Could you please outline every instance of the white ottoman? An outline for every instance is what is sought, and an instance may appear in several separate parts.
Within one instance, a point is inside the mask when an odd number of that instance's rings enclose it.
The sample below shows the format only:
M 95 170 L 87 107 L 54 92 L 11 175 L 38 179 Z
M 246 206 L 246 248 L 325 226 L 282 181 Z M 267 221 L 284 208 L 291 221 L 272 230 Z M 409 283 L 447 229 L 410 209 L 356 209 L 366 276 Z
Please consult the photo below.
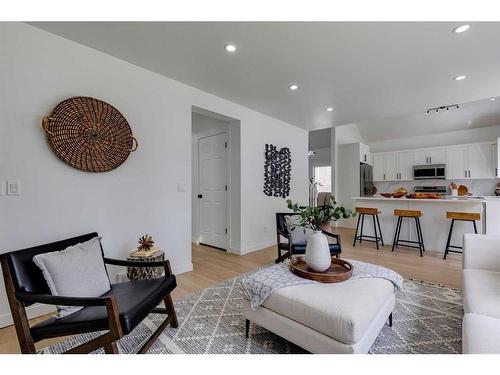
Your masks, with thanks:
M 392 282 L 379 278 L 367 278 L 350 280 L 339 283 L 319 283 L 298 285 L 282 288 L 276 291 L 254 312 L 250 307 L 249 303 L 246 299 L 243 306 L 243 315 L 247 322 L 247 327 L 251 321 L 313 353 L 367 353 L 387 320 L 392 321 L 392 313 L 395 303 L 395 290 Z

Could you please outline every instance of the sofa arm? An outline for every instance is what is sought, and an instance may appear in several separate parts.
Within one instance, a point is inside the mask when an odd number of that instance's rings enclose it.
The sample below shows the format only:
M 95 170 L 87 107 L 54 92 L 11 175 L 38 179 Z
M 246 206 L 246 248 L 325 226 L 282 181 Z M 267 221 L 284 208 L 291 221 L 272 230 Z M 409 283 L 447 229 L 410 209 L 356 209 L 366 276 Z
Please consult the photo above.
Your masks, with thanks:
M 477 269 L 500 272 L 500 235 L 465 234 L 464 237 L 463 260 L 463 269 Z

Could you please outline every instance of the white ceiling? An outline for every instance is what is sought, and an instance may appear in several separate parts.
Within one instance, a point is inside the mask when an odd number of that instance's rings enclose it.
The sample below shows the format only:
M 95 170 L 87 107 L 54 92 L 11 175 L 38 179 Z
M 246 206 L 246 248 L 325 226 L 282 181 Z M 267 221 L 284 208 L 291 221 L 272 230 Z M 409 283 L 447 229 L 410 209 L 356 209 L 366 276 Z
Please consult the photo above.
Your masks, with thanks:
M 362 138 L 366 142 L 371 142 L 430 134 L 443 133 L 468 129 L 500 125 L 500 97 L 493 101 L 488 99 L 462 104 L 459 105 L 459 109 L 452 108 L 448 111 L 444 110 L 437 113 L 432 111 L 428 114 L 424 111 L 405 115 L 392 117 L 359 123 L 356 124 Z
M 118 23 L 70 22 L 31 23 L 38 27 L 99 50 L 145 68 L 306 129 L 318 129 L 337 125 L 355 123 L 422 111 L 427 108 L 454 103 L 463 103 L 500 95 L 500 23 L 471 23 L 471 30 L 462 34 L 455 34 L 451 32 L 456 23 L 325 22 L 309 23 L 292 22 L 210 23 L 122 22 Z M 239 47 L 235 55 L 226 53 L 223 46 L 228 43 L 234 43 Z M 458 82 L 451 78 L 462 73 L 468 76 L 466 80 Z M 292 92 L 288 90 L 289 83 L 298 83 L 299 90 Z M 375 138 L 375 129 L 364 130 Z M 334 106 L 334 112 L 326 112 L 325 107 Z

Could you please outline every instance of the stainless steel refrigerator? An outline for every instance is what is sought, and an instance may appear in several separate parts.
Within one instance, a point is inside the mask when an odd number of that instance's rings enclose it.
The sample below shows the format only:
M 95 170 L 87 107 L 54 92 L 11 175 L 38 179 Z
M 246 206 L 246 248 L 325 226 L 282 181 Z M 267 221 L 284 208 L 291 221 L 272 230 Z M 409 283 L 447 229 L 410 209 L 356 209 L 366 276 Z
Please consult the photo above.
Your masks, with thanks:
M 364 163 L 360 163 L 360 196 L 372 196 L 373 194 L 373 173 L 372 166 L 368 164 Z

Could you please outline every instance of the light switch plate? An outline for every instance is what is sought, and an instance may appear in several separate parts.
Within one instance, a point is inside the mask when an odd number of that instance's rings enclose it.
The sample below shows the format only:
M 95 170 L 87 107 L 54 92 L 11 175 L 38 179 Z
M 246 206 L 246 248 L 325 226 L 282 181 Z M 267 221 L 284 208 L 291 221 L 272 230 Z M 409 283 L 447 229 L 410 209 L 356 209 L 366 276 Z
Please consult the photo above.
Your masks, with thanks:
M 20 194 L 20 181 L 10 180 L 8 181 L 7 182 L 7 195 L 14 196 L 19 196 Z
M 184 183 L 177 183 L 177 192 L 186 192 L 186 184 Z

